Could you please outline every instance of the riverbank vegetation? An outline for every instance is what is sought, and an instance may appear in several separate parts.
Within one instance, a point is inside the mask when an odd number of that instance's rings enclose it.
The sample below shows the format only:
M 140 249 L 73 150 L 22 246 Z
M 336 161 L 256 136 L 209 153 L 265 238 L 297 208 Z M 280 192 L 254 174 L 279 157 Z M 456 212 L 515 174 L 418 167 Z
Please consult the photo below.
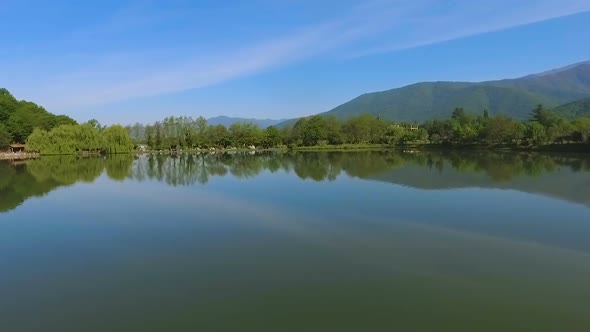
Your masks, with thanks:
M 590 144 L 590 118 L 579 118 L 572 120 L 561 118 L 557 114 L 538 105 L 531 113 L 527 121 L 519 121 L 500 115 L 490 117 L 486 110 L 479 115 L 468 112 L 462 108 L 456 108 L 448 120 L 432 120 L 421 124 L 389 122 L 371 115 L 362 115 L 342 121 L 332 116 L 317 115 L 300 119 L 292 125 L 279 128 L 273 126 L 262 129 L 251 123 L 237 123 L 227 128 L 221 125 L 209 126 L 203 116 L 196 119 L 188 117 L 170 117 L 150 125 L 135 124 L 126 128 L 135 144 L 145 144 L 154 150 L 175 149 L 246 147 L 271 148 L 284 147 L 315 150 L 328 149 L 381 148 L 409 145 L 417 146 L 422 145 L 461 147 L 473 145 L 484 147 L 499 146 L 506 148 L 521 148 L 571 144 Z
M 115 125 L 108 127 L 101 127 L 99 123 L 94 119 L 89 122 L 81 125 L 63 125 L 55 128 L 49 131 L 37 128 L 34 130 L 27 140 L 27 150 L 34 151 L 44 154 L 72 154 L 81 153 L 91 154 L 108 153 L 112 154 L 121 153 L 128 153 L 133 151 L 134 146 L 127 131 L 121 125 Z
M 444 120 L 437 119 L 418 124 L 387 121 L 375 116 L 366 114 L 343 120 L 330 116 L 317 115 L 299 119 L 294 123 L 276 127 L 260 128 L 256 124 L 245 122 L 232 124 L 229 128 L 222 125 L 209 125 L 204 117 L 169 117 L 149 125 L 137 124 L 123 128 L 118 125 L 102 128 L 95 119 L 80 125 L 67 116 L 51 114 L 41 107 L 29 101 L 17 101 L 6 89 L 0 89 L 0 151 L 5 150 L 10 143 L 26 143 L 27 151 L 45 154 L 70 154 L 127 153 L 136 148 L 143 151 L 152 150 L 241 149 L 269 149 L 273 148 L 315 150 L 375 149 L 402 146 L 427 147 L 497 147 L 518 149 L 545 148 L 569 150 L 576 145 L 576 149 L 590 145 L 590 117 L 564 118 L 540 105 L 530 112 L 529 120 L 520 121 L 501 115 L 490 116 L 488 111 L 476 114 L 459 107 L 453 111 L 451 118 Z M 579 110 L 584 104 L 577 105 L 576 114 L 587 114 Z

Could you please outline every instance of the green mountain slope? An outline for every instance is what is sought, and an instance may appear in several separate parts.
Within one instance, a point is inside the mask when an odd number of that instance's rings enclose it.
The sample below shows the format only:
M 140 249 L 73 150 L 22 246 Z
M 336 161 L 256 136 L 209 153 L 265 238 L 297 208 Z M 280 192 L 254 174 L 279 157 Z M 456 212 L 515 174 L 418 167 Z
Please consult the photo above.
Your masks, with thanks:
M 510 116 L 517 119 L 525 119 L 537 104 L 542 104 L 550 108 L 569 102 L 584 98 L 590 98 L 590 62 L 585 62 L 539 74 L 531 75 L 520 78 L 475 83 L 463 82 L 430 82 L 420 83 L 386 91 L 364 94 L 323 114 L 333 115 L 340 119 L 344 119 L 361 114 L 368 113 L 390 120 L 410 122 L 449 117 L 455 107 L 463 106 L 466 110 L 479 113 L 486 109 L 492 114 L 501 114 Z
M 572 119 L 580 117 L 590 117 L 590 97 L 585 99 L 579 100 L 559 106 L 553 109 L 555 112 L 568 119 Z

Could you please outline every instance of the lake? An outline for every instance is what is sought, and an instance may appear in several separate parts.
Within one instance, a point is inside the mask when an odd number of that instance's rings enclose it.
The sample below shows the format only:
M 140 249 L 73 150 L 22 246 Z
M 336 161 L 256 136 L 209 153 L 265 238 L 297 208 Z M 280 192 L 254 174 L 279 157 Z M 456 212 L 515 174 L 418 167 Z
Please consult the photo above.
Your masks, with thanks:
M 443 151 L 421 152 L 384 151 L 380 152 L 285 153 L 132 156 L 120 155 L 102 158 L 45 157 L 23 163 L 0 162 L 0 330 L 9 332 L 130 331 L 582 331 L 590 330 L 590 155 Z

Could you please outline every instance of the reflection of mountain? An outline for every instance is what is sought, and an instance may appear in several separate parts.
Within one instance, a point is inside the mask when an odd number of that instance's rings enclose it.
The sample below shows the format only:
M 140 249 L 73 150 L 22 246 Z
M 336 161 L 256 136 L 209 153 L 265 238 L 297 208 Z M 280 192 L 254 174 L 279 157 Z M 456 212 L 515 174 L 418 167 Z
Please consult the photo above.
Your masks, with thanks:
M 17 207 L 30 197 L 43 196 L 58 187 L 72 185 L 79 181 L 92 182 L 102 174 L 105 169 L 108 176 L 114 179 L 125 179 L 129 174 L 134 158 L 130 155 L 116 155 L 105 158 L 79 158 L 72 156 L 48 157 L 29 161 L 24 164 L 13 165 L 8 163 L 0 163 L 0 212 L 8 211 Z
M 475 187 L 509 189 L 545 195 L 569 201 L 590 205 L 590 156 L 578 155 L 557 155 L 505 152 L 481 152 L 439 151 L 412 153 L 405 153 L 390 151 L 374 151 L 370 152 L 357 152 L 262 154 L 213 154 L 166 156 L 162 155 L 140 156 L 122 155 L 100 158 L 48 157 L 30 161 L 23 165 L 0 164 L 0 212 L 13 209 L 30 197 L 44 195 L 57 187 L 70 185 L 79 181 L 92 182 L 104 172 L 112 179 L 120 181 L 129 178 L 139 181 L 154 180 L 173 186 L 186 186 L 207 183 L 211 177 L 229 175 L 240 178 L 251 178 L 266 170 L 273 173 L 280 171 L 292 173 L 302 179 L 317 181 L 332 181 L 342 174 L 354 177 L 391 183 L 422 189 L 445 189 Z
M 411 161 L 395 169 L 372 175 L 368 178 L 421 189 L 431 189 L 438 190 L 475 187 L 495 189 L 509 189 L 523 192 L 540 194 L 578 203 L 590 205 L 590 156 L 581 156 L 503 153 L 425 153 L 406 160 Z

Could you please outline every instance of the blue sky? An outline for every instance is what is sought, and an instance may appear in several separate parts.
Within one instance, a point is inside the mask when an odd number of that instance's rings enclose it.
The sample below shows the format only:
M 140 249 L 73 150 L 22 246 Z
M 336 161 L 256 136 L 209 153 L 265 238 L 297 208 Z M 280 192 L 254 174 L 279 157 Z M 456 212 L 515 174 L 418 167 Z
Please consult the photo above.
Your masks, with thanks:
M 80 121 L 95 118 L 104 123 L 152 122 L 169 115 L 210 116 L 221 115 L 266 118 L 290 118 L 326 111 L 363 93 L 393 88 L 421 81 L 450 80 L 477 81 L 520 76 L 590 59 L 590 0 L 480 0 L 412 0 L 345 0 L 155 1 L 65 1 L 3 0 L 0 6 L 0 73 L 0 87 L 7 87 L 17 98 L 35 101 L 54 113 L 67 114 Z

